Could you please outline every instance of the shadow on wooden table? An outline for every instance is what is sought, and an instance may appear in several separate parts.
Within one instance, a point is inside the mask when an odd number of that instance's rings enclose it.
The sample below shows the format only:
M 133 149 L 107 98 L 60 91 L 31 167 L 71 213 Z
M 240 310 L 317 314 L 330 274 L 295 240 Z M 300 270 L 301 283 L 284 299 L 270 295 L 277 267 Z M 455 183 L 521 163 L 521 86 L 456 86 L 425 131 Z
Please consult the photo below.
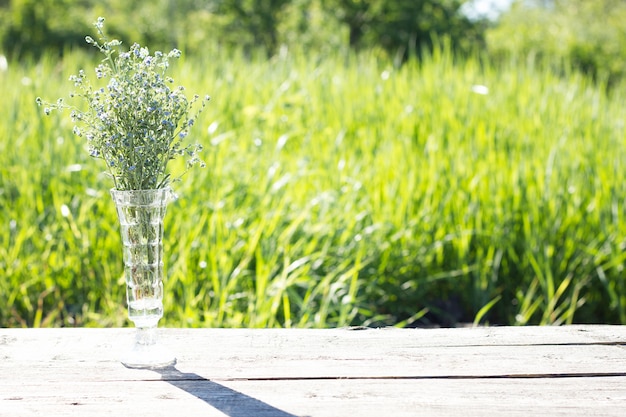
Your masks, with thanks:
M 183 373 L 171 365 L 170 367 L 161 369 L 154 370 L 161 375 L 162 380 L 200 399 L 226 415 L 230 417 L 248 417 L 252 416 L 261 417 L 296 417 L 296 416 L 276 408 L 266 403 L 242 393 L 231 389 L 220 384 L 202 377 L 193 373 Z

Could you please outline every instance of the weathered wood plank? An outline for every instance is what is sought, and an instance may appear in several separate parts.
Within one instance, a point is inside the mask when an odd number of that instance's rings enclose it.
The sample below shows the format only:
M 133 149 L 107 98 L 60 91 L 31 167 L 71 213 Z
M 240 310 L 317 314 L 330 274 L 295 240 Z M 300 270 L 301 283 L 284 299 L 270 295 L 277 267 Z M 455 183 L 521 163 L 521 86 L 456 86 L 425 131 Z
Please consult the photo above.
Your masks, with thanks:
M 0 417 L 78 416 L 83 417 L 115 415 L 134 416 L 175 416 L 286 417 L 300 416 L 321 417 L 356 416 L 362 417 L 385 416 L 404 417 L 421 415 L 481 417 L 486 415 L 503 416 L 623 416 L 626 408 L 626 377 L 605 378 L 565 378 L 528 380 L 518 379 L 496 380 L 491 379 L 469 380 L 440 379 L 426 380 L 329 380 L 225 381 L 217 383 L 210 381 L 180 381 L 176 384 L 160 381 L 121 381 L 114 383 L 68 383 L 49 385 L 17 385 L 11 398 L 0 393 Z
M 266 403 L 280 406 L 282 410 L 298 415 L 321 417 L 346 416 L 392 416 L 396 417 L 425 415 L 430 416 L 521 416 L 623 416 L 626 403 L 625 378 L 598 379 L 586 379 L 541 379 L 530 382 L 522 380 L 449 380 L 445 379 L 388 381 L 372 380 L 350 381 L 335 380 L 327 381 L 299 381 L 296 386 L 283 381 L 273 384 L 254 385 L 250 383 L 224 384 L 242 391 Z
M 511 329 L 379 330 L 354 331 L 342 330 L 253 330 L 231 329 L 168 329 L 163 331 L 162 342 L 178 354 L 178 369 L 185 373 L 195 373 L 212 380 L 276 378 L 381 377 L 495 376 L 537 374 L 626 374 L 626 351 L 622 344 L 624 328 L 613 329 L 609 336 L 604 336 L 608 331 L 563 328 L 520 328 L 524 339 Z M 10 372 L 22 372 L 22 378 L 36 378 L 53 381 L 59 376 L 89 381 L 96 369 L 101 381 L 112 380 L 154 379 L 154 373 L 125 369 L 117 360 L 121 352 L 132 340 L 133 329 L 64 329 L 24 330 L 0 329 L 0 353 Z M 538 334 L 528 333 L 534 329 Z
M 481 416 L 486 414 L 512 416 L 545 415 L 623 415 L 626 404 L 626 326 L 549 327 L 405 330 L 336 330 L 162 329 L 162 342 L 179 355 L 177 367 L 165 371 L 131 370 L 120 365 L 118 358 L 133 338 L 134 329 L 0 329 L 0 416 L 51 416 L 150 415 L 156 417 L 184 414 L 188 416 L 267 416 L 282 417 L 369 416 L 450 415 Z

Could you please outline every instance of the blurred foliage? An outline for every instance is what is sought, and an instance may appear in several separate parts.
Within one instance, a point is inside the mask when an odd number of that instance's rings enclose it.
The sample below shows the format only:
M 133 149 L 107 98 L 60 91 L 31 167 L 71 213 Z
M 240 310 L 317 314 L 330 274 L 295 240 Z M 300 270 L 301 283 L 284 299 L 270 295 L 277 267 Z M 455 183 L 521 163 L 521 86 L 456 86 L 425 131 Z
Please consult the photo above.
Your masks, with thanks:
M 128 43 L 137 42 L 159 49 L 180 48 L 188 53 L 201 53 L 213 47 L 236 47 L 251 53 L 258 50 L 274 55 L 282 45 L 294 48 L 309 49 L 352 47 L 378 47 L 403 57 L 424 47 L 431 48 L 433 36 L 449 36 L 453 46 L 467 47 L 482 39 L 482 23 L 470 21 L 458 12 L 465 0 L 270 0 L 261 2 L 252 0 L 156 0 L 148 2 L 136 0 L 2 0 L 0 4 L 0 37 L 4 53 L 16 57 L 39 56 L 45 49 L 63 49 L 83 44 L 84 34 L 91 33 L 91 23 L 99 16 L 106 16 L 110 34 Z
M 473 22 L 459 12 L 464 0 L 424 0 L 415 2 L 407 1 L 399 1 L 395 2 L 383 1 L 381 13 L 382 20 L 376 24 L 375 38 L 371 42 L 378 38 L 385 49 L 402 53 L 405 48 L 412 48 L 418 53 L 423 50 L 432 51 L 433 41 L 439 38 L 446 38 L 450 41 L 452 49 L 456 52 L 466 52 L 483 47 L 483 25 L 479 22 Z
M 250 0 L 155 0 L 150 2 L 134 0 L 0 0 L 0 53 L 19 58 L 30 56 L 38 57 L 46 50 L 56 50 L 62 53 L 67 47 L 85 46 L 84 35 L 91 32 L 91 24 L 99 16 L 106 16 L 110 34 L 129 44 L 136 42 L 149 45 L 153 49 L 167 50 L 176 47 L 185 51 L 188 55 L 209 53 L 217 48 L 240 49 L 250 55 L 258 52 L 273 56 L 283 47 L 308 51 L 333 50 L 350 48 L 383 50 L 402 63 L 410 55 L 419 55 L 433 50 L 433 44 L 444 38 L 456 52 L 488 51 L 490 58 L 499 61 L 521 56 L 539 64 L 557 65 L 562 68 L 575 67 L 594 77 L 613 84 L 623 78 L 626 55 L 626 3 L 622 0 L 519 0 L 495 22 L 468 19 L 461 11 L 468 0 L 270 0 L 261 2 Z
M 496 26 L 487 31 L 486 36 L 490 54 L 497 59 L 505 59 L 522 56 L 543 65 L 558 65 L 565 68 L 573 67 L 611 85 L 622 79 L 626 70 L 626 3 L 622 0 L 576 0 L 524 1 L 517 0 L 510 11 L 503 15 Z
M 84 1 L 76 0 L 6 0 L 0 4 L 0 37 L 2 41 L 2 48 L 12 55 L 22 56 L 27 55 L 39 56 L 46 50 L 61 50 L 67 47 L 77 45 L 84 37 L 84 33 L 89 29 L 89 25 L 85 23 L 82 13 Z M 68 22 L 73 22 L 69 26 Z
M 432 50 L 433 40 L 444 36 L 448 38 L 456 51 L 466 51 L 483 46 L 484 22 L 470 20 L 460 12 L 461 6 L 467 2 L 460 0 L 427 0 L 415 1 L 363 0 L 322 0 L 326 10 L 333 11 L 336 18 L 348 27 L 350 47 L 379 45 L 401 59 L 424 50 Z
M 91 49 L 84 41 L 85 34 L 94 34 L 92 23 L 100 16 L 106 16 L 108 30 L 111 36 L 122 39 L 127 44 L 137 42 L 150 45 L 160 49 L 170 49 L 184 41 L 184 35 L 187 30 L 186 22 L 189 11 L 197 8 L 196 0 L 156 0 L 148 2 L 136 0 L 109 0 L 96 2 L 92 0 L 5 0 L 0 6 L 0 36 L 2 48 L 7 54 L 18 58 L 29 57 L 38 57 L 48 50 L 57 50 L 60 54 L 67 48 L 78 46 Z
M 232 33 L 238 36 L 245 34 L 252 38 L 245 43 L 252 44 L 259 44 L 265 47 L 268 55 L 273 55 L 278 47 L 279 39 L 279 23 L 285 10 L 293 0 L 268 0 L 261 2 L 254 0 L 222 0 L 218 2 L 217 14 L 224 17 L 224 25 L 225 33 Z

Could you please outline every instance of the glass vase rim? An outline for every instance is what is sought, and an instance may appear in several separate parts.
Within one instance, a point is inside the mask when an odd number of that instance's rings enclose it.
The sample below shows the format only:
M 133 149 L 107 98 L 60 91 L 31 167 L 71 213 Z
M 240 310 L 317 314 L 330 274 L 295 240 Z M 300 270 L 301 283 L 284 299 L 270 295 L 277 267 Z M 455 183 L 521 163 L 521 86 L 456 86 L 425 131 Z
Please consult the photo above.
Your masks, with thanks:
M 124 193 L 135 193 L 148 192 L 169 191 L 173 191 L 171 187 L 169 185 L 164 187 L 159 188 L 139 189 L 134 189 L 120 190 L 115 188 L 111 188 L 109 192 Z
M 119 198 L 129 198 L 133 199 L 136 198 L 140 198 L 150 196 L 163 196 L 166 202 L 170 202 L 175 200 L 179 197 L 172 189 L 169 185 L 165 187 L 152 189 L 132 190 L 119 190 L 115 188 L 111 188 L 110 191 L 111 196 L 116 200 Z

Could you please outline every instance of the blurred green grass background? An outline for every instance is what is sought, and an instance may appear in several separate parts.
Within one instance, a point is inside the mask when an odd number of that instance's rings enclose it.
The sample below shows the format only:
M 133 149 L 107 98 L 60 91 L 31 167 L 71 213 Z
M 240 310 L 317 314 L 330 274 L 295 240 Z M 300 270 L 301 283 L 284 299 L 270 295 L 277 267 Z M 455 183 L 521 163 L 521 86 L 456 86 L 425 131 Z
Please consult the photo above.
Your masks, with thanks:
M 616 0 L 557 0 L 548 8 L 517 3 L 496 22 L 442 19 L 441 7 L 456 10 L 463 1 L 297 0 L 270 2 L 173 0 L 151 2 L 14 0 L 0 3 L 0 37 L 7 60 L 0 63 L 0 326 L 119 326 L 127 324 L 121 247 L 117 221 L 103 165 L 89 157 L 84 143 L 73 135 L 68 113 L 46 117 L 34 98 L 55 99 L 70 93 L 69 75 L 95 66 L 97 57 L 75 46 L 100 14 L 126 42 L 139 41 L 155 49 L 177 45 L 186 52 L 171 74 L 190 93 L 213 96 L 189 138 L 202 144 L 207 168 L 191 171 L 174 187 L 180 198 L 167 209 L 165 240 L 166 293 L 163 325 L 185 327 L 326 327 L 351 325 L 450 326 L 466 323 L 501 324 L 626 323 L 624 268 L 624 114 L 626 91 L 623 85 L 626 5 Z
M 190 138 L 203 144 L 207 169 L 192 171 L 173 187 L 181 197 L 168 208 L 165 236 L 166 270 L 165 326 L 323 327 L 353 325 L 451 325 L 461 322 L 501 324 L 547 324 L 581 322 L 626 322 L 623 293 L 624 231 L 624 91 L 610 91 L 574 71 L 566 77 L 528 65 L 491 66 L 477 57 L 458 59 L 443 45 L 426 58 L 398 67 L 378 54 L 365 52 L 319 56 L 297 53 L 255 59 L 239 54 L 185 59 L 173 68 L 174 79 L 192 92 L 213 96 Z M 4 95 L 0 105 L 0 217 L 0 325 L 5 326 L 117 326 L 126 324 L 121 249 L 113 204 L 107 191 L 112 186 L 98 161 L 91 159 L 79 139 L 72 136 L 68 114 L 45 117 L 34 98 L 67 96 L 67 75 L 91 64 L 90 57 L 76 51 L 59 60 L 50 56 L 0 72 Z

